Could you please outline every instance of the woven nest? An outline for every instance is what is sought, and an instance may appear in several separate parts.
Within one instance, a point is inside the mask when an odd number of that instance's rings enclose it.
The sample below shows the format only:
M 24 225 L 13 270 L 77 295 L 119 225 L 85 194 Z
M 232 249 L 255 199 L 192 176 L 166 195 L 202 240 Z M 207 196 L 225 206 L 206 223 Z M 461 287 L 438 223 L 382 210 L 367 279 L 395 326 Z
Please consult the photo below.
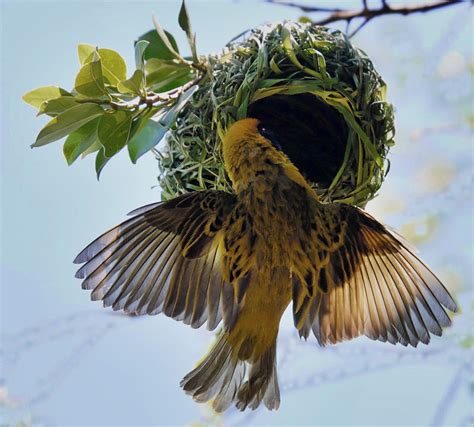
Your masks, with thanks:
M 191 101 L 181 113 L 174 128 L 167 137 L 167 148 L 159 156 L 159 181 L 166 199 L 191 190 L 214 189 L 232 190 L 223 166 L 220 143 L 227 129 L 234 121 L 247 117 L 256 117 L 282 134 L 283 150 L 312 184 L 323 201 L 337 201 L 363 206 L 374 196 L 380 187 L 388 169 L 387 152 L 393 143 L 394 129 L 393 108 L 385 100 L 385 84 L 364 52 L 354 47 L 343 33 L 323 27 L 291 22 L 263 25 L 251 31 L 241 40 L 230 43 L 224 52 L 207 58 L 208 73 L 201 82 Z

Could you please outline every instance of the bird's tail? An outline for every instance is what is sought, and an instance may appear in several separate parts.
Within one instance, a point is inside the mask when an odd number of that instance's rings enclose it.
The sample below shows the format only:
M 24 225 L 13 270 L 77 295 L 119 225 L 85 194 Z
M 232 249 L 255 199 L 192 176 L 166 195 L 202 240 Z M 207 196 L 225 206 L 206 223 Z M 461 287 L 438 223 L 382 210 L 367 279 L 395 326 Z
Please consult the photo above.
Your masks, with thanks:
M 276 338 L 271 346 L 260 356 L 254 360 L 243 360 L 238 357 L 239 352 L 232 348 L 228 341 L 228 332 L 222 332 L 208 354 L 195 369 L 188 373 L 180 383 L 186 393 L 191 395 L 197 402 L 203 402 L 213 399 L 213 409 L 218 412 L 225 411 L 233 402 L 241 412 L 248 407 L 255 410 L 263 400 L 266 407 L 271 410 L 279 407 L 280 395 L 277 377 L 276 362 Z

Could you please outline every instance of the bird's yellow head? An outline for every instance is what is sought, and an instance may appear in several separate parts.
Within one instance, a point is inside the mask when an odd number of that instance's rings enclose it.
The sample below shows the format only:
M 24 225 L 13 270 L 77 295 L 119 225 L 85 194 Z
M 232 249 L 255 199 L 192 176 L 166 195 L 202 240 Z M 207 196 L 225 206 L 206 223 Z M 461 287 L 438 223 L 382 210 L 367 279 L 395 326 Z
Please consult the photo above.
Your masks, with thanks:
M 278 134 L 257 119 L 253 118 L 247 118 L 235 122 L 228 130 L 222 142 L 222 149 L 225 168 L 233 184 L 234 189 L 238 192 L 243 189 L 247 188 L 250 183 L 262 175 L 268 178 L 270 182 L 280 174 L 284 173 L 291 179 L 303 187 L 311 189 L 310 185 L 282 150 L 282 142 Z

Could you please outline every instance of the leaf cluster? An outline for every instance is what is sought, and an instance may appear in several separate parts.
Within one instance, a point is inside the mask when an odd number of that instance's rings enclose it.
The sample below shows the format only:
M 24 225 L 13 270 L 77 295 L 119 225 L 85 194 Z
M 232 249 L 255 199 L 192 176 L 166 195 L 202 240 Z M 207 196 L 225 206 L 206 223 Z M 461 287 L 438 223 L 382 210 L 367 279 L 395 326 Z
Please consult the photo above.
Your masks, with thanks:
M 120 54 L 113 50 L 81 44 L 77 47 L 80 67 L 71 90 L 50 86 L 38 88 L 29 92 L 23 96 L 24 101 L 38 109 L 38 115 L 50 116 L 51 120 L 41 129 L 32 147 L 39 147 L 67 137 L 62 149 L 69 166 L 79 158 L 96 153 L 95 169 L 98 177 L 108 161 L 125 147 L 133 164 L 145 153 L 156 146 L 170 128 L 174 125 L 177 115 L 195 91 L 195 84 L 201 76 L 203 68 L 196 53 L 195 39 L 192 33 L 184 1 L 179 17 L 180 25 L 187 35 L 193 55 L 191 62 L 180 55 L 175 39 L 154 20 L 155 28 L 140 37 L 135 43 L 135 65 L 133 71 L 128 73 L 126 63 Z

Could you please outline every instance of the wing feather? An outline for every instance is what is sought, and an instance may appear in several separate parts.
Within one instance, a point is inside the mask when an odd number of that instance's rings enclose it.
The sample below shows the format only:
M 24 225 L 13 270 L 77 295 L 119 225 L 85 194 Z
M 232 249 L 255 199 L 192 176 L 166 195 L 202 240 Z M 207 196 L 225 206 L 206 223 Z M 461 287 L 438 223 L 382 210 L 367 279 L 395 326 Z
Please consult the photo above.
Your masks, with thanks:
M 141 312 L 142 308 L 146 305 L 148 299 L 154 288 L 161 288 L 163 284 L 160 279 L 172 254 L 178 250 L 179 241 L 176 235 L 168 234 L 165 239 L 158 248 L 156 253 L 154 255 L 153 266 L 150 271 L 149 275 L 145 276 L 143 281 L 137 281 L 125 302 L 124 307 L 124 311 L 131 312 L 138 314 L 145 314 L 145 312 Z
M 303 305 L 295 317 L 295 324 L 300 330 L 300 335 L 307 337 L 310 328 L 321 345 L 347 340 L 363 334 L 372 339 L 415 346 L 420 342 L 427 344 L 430 340 L 430 334 L 441 335 L 443 327 L 450 326 L 451 320 L 447 311 L 456 312 L 456 304 L 445 287 L 401 236 L 383 226 L 369 215 L 359 209 L 344 205 L 319 205 L 319 218 L 330 218 L 312 233 L 313 242 L 322 242 L 319 246 L 315 243 L 307 246 L 312 249 L 324 247 L 325 256 L 313 257 L 320 260 L 328 258 L 328 262 L 313 265 L 319 276 L 320 284 L 312 297 L 303 303 L 294 301 L 294 306 Z M 298 280 L 299 287 L 305 284 Z
M 82 288 L 92 290 L 91 299 L 103 301 L 104 306 L 140 315 L 146 314 L 153 315 L 160 312 L 198 328 L 207 321 L 209 329 L 214 329 L 223 317 L 227 325 L 233 322 L 238 307 L 234 302 L 232 285 L 224 282 L 222 271 L 222 255 L 220 249 L 226 218 L 236 205 L 236 196 L 223 192 L 210 190 L 199 192 L 189 193 L 167 202 L 151 204 L 130 212 L 131 218 L 100 236 L 79 253 L 74 262 L 82 265 L 75 276 L 83 280 Z
M 208 323 L 208 327 L 211 331 L 217 326 L 222 319 L 221 298 L 221 294 L 224 281 L 219 271 L 218 262 L 218 249 L 217 247 L 213 258 L 208 288 L 207 293 L 207 299 L 208 303 L 207 307 Z

